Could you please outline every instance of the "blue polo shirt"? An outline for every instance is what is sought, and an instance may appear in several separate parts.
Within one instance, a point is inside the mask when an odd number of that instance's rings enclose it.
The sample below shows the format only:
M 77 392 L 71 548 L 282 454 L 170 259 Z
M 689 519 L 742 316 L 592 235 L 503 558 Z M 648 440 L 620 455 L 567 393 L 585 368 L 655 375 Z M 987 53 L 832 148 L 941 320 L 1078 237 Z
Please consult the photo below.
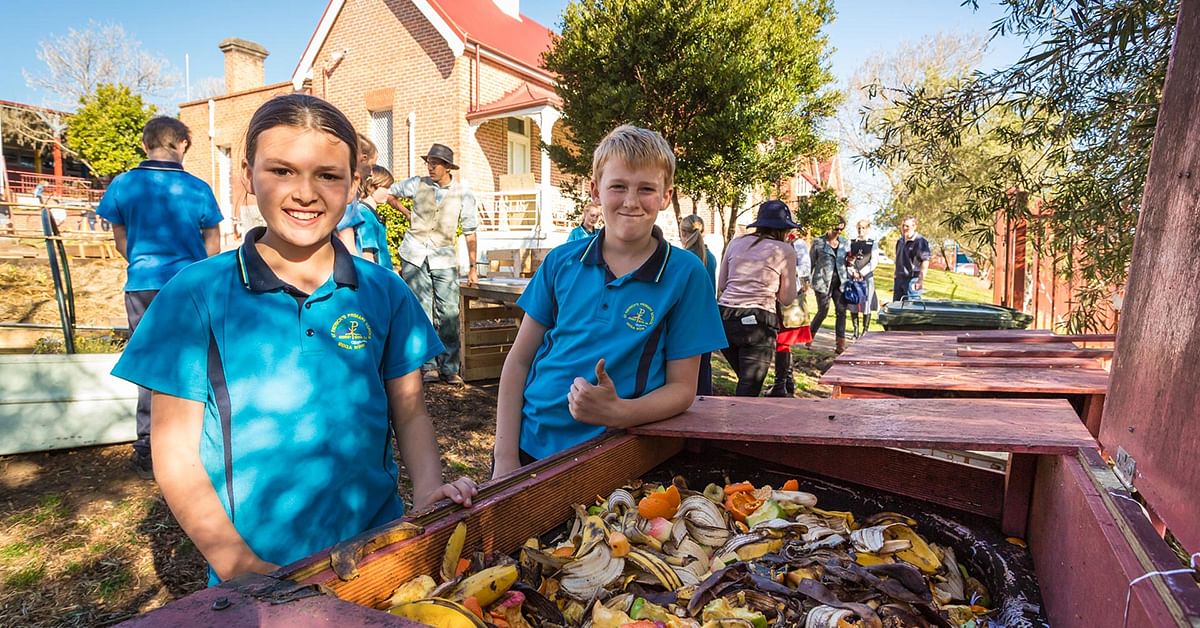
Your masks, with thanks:
M 567 243 L 551 250 L 517 303 L 526 314 L 547 328 L 525 382 L 520 448 L 538 460 L 600 435 L 606 428 L 576 421 L 569 412 L 567 396 L 575 376 L 595 382 L 595 365 L 602 357 L 620 398 L 638 398 L 666 384 L 666 362 L 696 356 L 727 346 L 713 288 L 699 258 L 689 252 L 668 245 L 657 226 L 652 230 L 658 248 L 639 269 L 616 278 L 603 259 L 604 229 L 596 237 Z
M 187 265 L 208 258 L 201 230 L 218 226 L 222 220 L 222 215 L 210 187 L 202 180 L 184 171 L 181 163 L 146 159 L 135 168 L 115 178 L 107 189 L 96 210 L 101 217 L 113 224 L 124 226 L 126 231 L 126 256 L 128 263 L 125 291 L 158 290 Z
M 579 225 L 570 232 L 567 239 L 568 242 L 594 237 L 598 233 L 594 230 L 589 232 L 584 226 Z
M 390 270 L 394 269 L 387 243 L 386 228 L 380 220 L 374 210 L 360 200 L 348 204 L 346 211 L 337 226 L 338 231 L 351 227 L 354 231 L 356 245 L 360 253 L 371 251 L 376 254 L 378 264 Z
M 397 468 L 392 455 L 385 381 L 410 373 L 444 349 L 414 295 L 399 276 L 352 255 L 334 237 L 335 271 L 313 294 L 307 295 L 277 278 L 253 245 L 266 229 L 252 229 L 242 247 L 188 267 L 164 287 L 151 304 L 112 374 L 158 392 L 205 403 L 199 454 L 207 474 L 235 528 L 261 559 L 283 565 L 401 516 L 404 508 L 397 494 Z

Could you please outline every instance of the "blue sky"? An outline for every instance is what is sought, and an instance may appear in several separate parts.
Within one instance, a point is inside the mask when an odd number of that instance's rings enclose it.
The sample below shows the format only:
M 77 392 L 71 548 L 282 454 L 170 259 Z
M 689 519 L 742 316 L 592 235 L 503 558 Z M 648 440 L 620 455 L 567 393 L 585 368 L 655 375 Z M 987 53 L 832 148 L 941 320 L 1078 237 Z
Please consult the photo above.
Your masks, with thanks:
M 288 79 L 326 4 L 326 0 L 207 0 L 198 3 L 173 0 L 131 0 L 109 1 L 59 0 L 53 3 L 53 20 L 39 3 L 6 3 L 0 10 L 0 22 L 5 23 L 5 37 L 0 38 L 0 54 L 6 69 L 0 73 L 0 99 L 38 104 L 45 101 L 43 95 L 27 87 L 20 69 L 38 71 L 42 66 L 35 53 L 38 42 L 52 35 L 66 35 L 68 28 L 85 29 L 90 20 L 118 22 L 149 51 L 165 56 L 183 78 L 185 53 L 190 55 L 191 79 L 194 86 L 207 77 L 221 77 L 223 60 L 216 43 L 232 35 L 261 43 L 270 51 L 265 70 L 268 83 Z M 842 0 L 837 3 L 839 17 L 828 31 L 835 51 L 831 58 L 836 75 L 845 79 L 869 55 L 938 32 L 983 32 L 1002 14 L 994 5 L 984 5 L 977 14 L 959 5 L 959 0 Z M 567 0 L 521 0 L 521 8 L 525 14 L 557 30 L 560 14 Z M 984 65 L 1000 65 L 1016 59 L 1021 52 L 1019 41 L 996 42 Z M 175 103 L 183 99 L 182 84 Z
M 183 83 L 186 53 L 190 58 L 190 76 L 193 87 L 208 79 L 222 80 L 223 58 L 216 45 L 223 39 L 236 36 L 263 44 L 270 53 L 265 64 L 265 80 L 269 83 L 288 80 L 325 7 L 328 0 L 207 0 L 187 2 L 166 0 L 56 0 L 50 15 L 43 4 L 6 2 L 0 8 L 0 23 L 5 24 L 5 36 L 0 39 L 0 59 L 4 59 L 4 70 L 0 74 L 0 99 L 36 104 L 48 103 L 47 96 L 26 86 L 21 70 L 39 71 L 43 66 L 36 56 L 37 43 L 54 35 L 65 35 L 69 28 L 86 29 L 91 21 L 119 23 L 150 52 L 166 57 L 182 80 L 175 93 L 157 103 L 168 113 L 186 98 Z M 981 0 L 978 12 L 960 5 L 961 0 L 835 0 L 839 17 L 827 30 L 834 50 L 829 61 L 840 85 L 869 57 L 939 32 L 956 33 L 988 33 L 991 25 L 1004 14 L 991 0 Z M 852 216 L 868 216 L 874 211 L 855 190 L 863 190 L 880 180 L 870 172 L 861 170 L 843 154 L 843 172 L 851 188 Z M 560 15 L 568 0 L 520 0 L 521 12 L 557 31 Z M 1009 64 L 1021 57 L 1023 43 L 1012 39 L 993 40 L 983 60 L 984 70 Z

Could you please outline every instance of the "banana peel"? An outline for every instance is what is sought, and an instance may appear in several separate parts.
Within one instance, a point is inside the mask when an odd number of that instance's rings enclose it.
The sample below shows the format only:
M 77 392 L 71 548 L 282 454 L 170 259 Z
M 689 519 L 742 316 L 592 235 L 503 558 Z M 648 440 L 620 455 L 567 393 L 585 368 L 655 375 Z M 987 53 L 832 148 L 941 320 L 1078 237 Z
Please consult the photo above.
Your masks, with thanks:
M 389 609 L 388 613 L 413 621 L 422 623 L 435 628 L 487 628 L 484 622 L 460 604 L 452 601 L 440 598 L 430 598 L 398 605 Z
M 519 569 L 514 563 L 487 568 L 463 579 L 451 592 L 448 597 L 451 601 L 460 602 L 470 597 L 474 597 L 482 607 L 487 607 L 506 593 L 516 581 L 519 574 Z
M 449 538 L 443 558 L 440 571 L 440 575 L 443 582 L 449 581 L 455 577 L 457 565 L 465 543 L 467 531 L 467 527 L 465 522 L 460 521 L 456 526 Z
M 916 567 L 926 574 L 935 574 L 941 567 L 941 561 L 925 541 L 911 528 L 904 524 L 891 524 L 882 532 L 886 541 L 901 540 L 907 540 L 911 547 L 894 552 L 893 556 Z
M 377 533 L 372 530 L 335 545 L 330 551 L 329 565 L 337 576 L 344 581 L 349 581 L 358 577 L 357 565 L 366 555 L 388 545 L 413 538 L 424 533 L 424 528 L 407 522 L 399 522 Z M 299 581 L 316 574 L 324 569 L 324 563 L 317 563 L 301 571 L 289 575 L 289 579 Z
M 384 604 L 384 608 L 391 608 L 409 602 L 417 601 L 429 597 L 436 587 L 436 583 L 431 576 L 422 574 L 397 587 L 393 592 L 389 600 Z

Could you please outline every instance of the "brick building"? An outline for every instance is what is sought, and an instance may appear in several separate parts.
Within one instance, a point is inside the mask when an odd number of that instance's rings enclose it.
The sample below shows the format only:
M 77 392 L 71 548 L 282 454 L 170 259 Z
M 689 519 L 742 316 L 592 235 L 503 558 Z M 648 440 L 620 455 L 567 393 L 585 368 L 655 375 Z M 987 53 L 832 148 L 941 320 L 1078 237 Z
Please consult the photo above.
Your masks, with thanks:
M 303 91 L 326 99 L 345 112 L 358 129 L 373 139 L 380 150 L 378 161 L 399 179 L 426 173 L 419 156 L 434 142 L 451 146 L 462 169 L 455 173 L 473 187 L 480 201 L 480 252 L 494 248 L 549 247 L 562 242 L 571 228 L 572 201 L 563 198 L 558 188 L 565 178 L 540 145 L 561 143 L 565 138 L 553 76 L 542 68 L 540 56 L 551 44 L 553 32 L 519 12 L 519 0 L 330 0 L 288 82 L 263 86 L 263 61 L 269 52 L 253 42 L 229 38 L 219 45 L 225 56 L 226 95 L 182 104 L 181 117 L 193 131 L 194 141 L 184 166 L 211 184 L 232 226 L 256 223 L 257 210 L 242 186 L 238 167 L 244 155 L 243 134 L 254 109 L 276 94 Z M 790 202 L 813 188 L 841 187 L 835 160 L 819 162 L 801 164 L 797 177 L 781 186 L 778 196 Z M 704 204 L 685 199 L 680 205 L 703 216 L 715 253 L 723 248 L 719 234 L 725 230 Z M 673 211 L 662 212 L 659 222 L 670 238 L 677 234 Z M 754 218 L 749 214 L 738 219 L 745 224 Z
M 268 52 L 257 44 L 231 38 L 220 45 L 225 55 L 226 95 L 182 104 L 180 118 L 192 128 L 195 141 L 184 166 L 211 183 L 227 214 L 244 223 L 254 223 L 254 208 L 239 179 L 238 166 L 244 154 L 242 134 L 254 109 L 276 94 L 301 91 L 322 97 L 339 107 L 380 149 L 379 161 L 399 179 L 426 173 L 420 157 L 434 141 L 451 147 L 462 170 L 455 174 L 470 183 L 481 201 L 481 248 L 550 246 L 566 238 L 571 203 L 560 196 L 557 186 L 564 178 L 539 145 L 563 139 L 552 76 L 540 67 L 540 53 L 550 45 L 552 31 L 519 13 L 517 0 L 330 0 L 289 82 L 263 86 L 262 66 Z

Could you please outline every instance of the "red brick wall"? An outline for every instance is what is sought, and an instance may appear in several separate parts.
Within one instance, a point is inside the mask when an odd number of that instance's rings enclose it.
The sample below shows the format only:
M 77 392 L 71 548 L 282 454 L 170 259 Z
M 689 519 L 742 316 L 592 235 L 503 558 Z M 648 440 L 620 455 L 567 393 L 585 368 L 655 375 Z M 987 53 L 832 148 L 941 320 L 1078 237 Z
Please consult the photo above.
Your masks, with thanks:
M 420 158 L 435 141 L 451 147 L 462 169 L 459 175 L 479 191 L 493 191 L 500 175 L 507 173 L 507 140 L 505 119 L 488 121 L 473 131 L 465 118 L 472 105 L 472 84 L 475 79 L 475 53 L 470 47 L 457 60 L 446 42 L 410 0 L 353 0 L 345 2 L 313 64 L 310 93 L 330 101 L 345 113 L 359 130 L 369 136 L 370 122 L 368 95 L 378 104 L 381 90 L 392 89 L 393 173 L 400 180 L 410 173 L 408 114 L 415 113 L 414 174 L 427 173 Z M 246 194 L 237 173 L 244 151 L 242 135 L 253 111 L 271 96 L 292 91 L 290 82 L 217 98 L 215 145 L 231 147 L 235 175 L 232 184 L 234 206 L 254 203 Z M 218 189 L 207 135 L 208 113 L 206 101 L 181 104 L 181 119 L 193 129 L 194 142 L 184 167 Z M 486 58 L 480 62 L 478 103 L 483 106 L 509 93 L 527 79 Z M 540 181 L 541 157 L 537 147 L 539 129 L 531 123 L 531 168 Z M 555 143 L 565 138 L 561 123 L 556 124 L 552 134 Z M 550 177 L 555 185 L 566 178 L 553 166 Z M 349 50 L 338 64 L 331 63 L 330 54 Z
M 277 95 L 293 92 L 291 83 L 279 83 L 212 99 L 214 106 L 214 134 L 211 142 L 209 136 L 209 110 L 207 101 L 194 101 L 180 105 L 180 119 L 189 127 L 192 137 L 192 145 L 184 159 L 184 166 L 187 171 L 204 180 L 212 187 L 227 216 L 239 216 L 240 207 L 254 204 L 253 198 L 246 192 L 241 176 L 240 164 L 245 155 L 244 137 L 248 123 L 255 110 L 263 103 Z M 231 155 L 231 180 L 232 212 L 225 208 L 226 199 L 219 198 L 219 180 L 214 170 L 218 163 L 214 147 L 229 147 Z
M 360 131 L 368 133 L 370 117 L 365 96 L 368 92 L 385 88 L 396 90 L 393 105 L 393 167 L 396 178 L 405 178 L 410 170 L 407 115 L 415 112 L 414 172 L 423 175 L 426 171 L 419 157 L 435 142 L 445 144 L 455 151 L 457 162 L 463 145 L 461 126 L 465 126 L 466 101 L 464 59 L 456 59 L 443 38 L 409 0 L 356 0 L 346 2 L 315 59 L 312 75 L 313 92 L 339 107 Z M 335 67 L 330 62 L 330 53 L 350 50 Z

